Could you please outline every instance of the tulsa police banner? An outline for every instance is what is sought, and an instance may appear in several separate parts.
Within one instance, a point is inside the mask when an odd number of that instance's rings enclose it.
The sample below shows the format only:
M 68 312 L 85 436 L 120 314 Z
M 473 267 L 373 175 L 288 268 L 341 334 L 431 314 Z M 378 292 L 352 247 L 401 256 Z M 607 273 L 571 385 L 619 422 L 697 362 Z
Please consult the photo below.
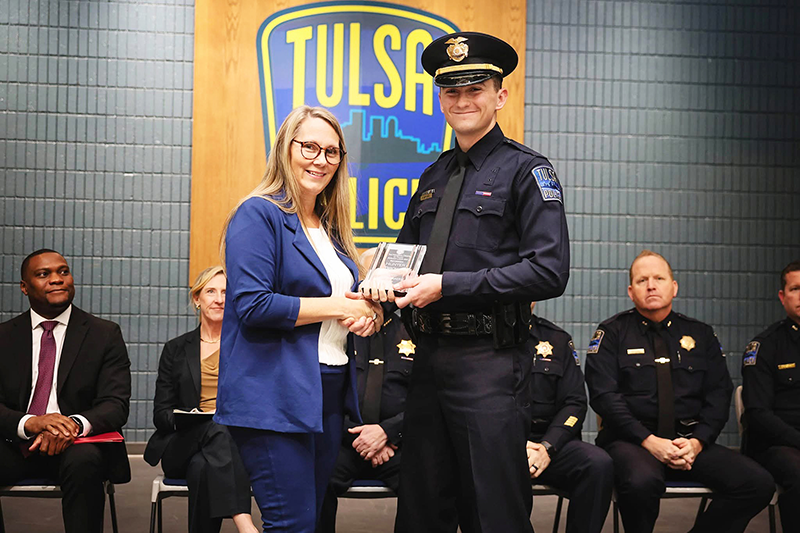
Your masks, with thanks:
M 268 153 L 281 123 L 292 109 L 303 104 L 326 107 L 336 115 L 343 128 L 351 165 L 351 220 L 359 247 L 370 247 L 381 241 L 394 239 L 403 222 L 409 199 L 416 190 L 420 174 L 442 151 L 452 147 L 453 135 L 440 110 L 436 91 L 431 77 L 423 71 L 419 59 L 423 49 L 436 38 L 459 30 L 454 24 L 440 17 L 404 6 L 374 2 L 327 2 L 300 6 L 275 13 L 263 22 L 258 32 L 257 46 L 265 144 Z

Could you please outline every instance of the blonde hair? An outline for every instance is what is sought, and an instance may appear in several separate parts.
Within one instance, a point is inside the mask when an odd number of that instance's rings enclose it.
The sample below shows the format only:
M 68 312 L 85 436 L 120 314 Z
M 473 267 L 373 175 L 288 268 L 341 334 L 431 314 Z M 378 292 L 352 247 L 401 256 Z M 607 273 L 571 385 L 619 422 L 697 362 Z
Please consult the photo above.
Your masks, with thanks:
M 254 197 L 260 197 L 274 204 L 286 213 L 297 215 L 305 226 L 303 214 L 298 208 L 298 200 L 300 196 L 299 186 L 291 168 L 291 145 L 303 122 L 310 118 L 318 118 L 327 122 L 335 131 L 339 139 L 339 148 L 344 152 L 336 172 L 327 187 L 317 196 L 314 211 L 319 218 L 322 227 L 347 256 L 351 258 L 362 272 L 349 221 L 350 213 L 350 191 L 348 165 L 344 135 L 338 120 L 330 111 L 320 107 L 301 106 L 294 109 L 286 118 L 278 131 L 275 142 L 269 155 L 265 172 L 261 181 L 249 194 L 242 198 L 229 214 L 224 224 L 220 245 L 221 264 L 226 265 L 225 239 L 229 225 L 238 208 L 247 200 Z
M 219 265 L 215 265 L 207 268 L 200 272 L 195 281 L 192 285 L 189 292 L 190 302 L 191 306 L 195 306 L 195 299 L 198 298 L 201 292 L 205 287 L 216 275 L 220 274 L 225 275 L 223 267 Z
M 629 270 L 629 274 L 630 284 L 633 285 L 633 267 L 638 260 L 645 257 L 657 257 L 663 260 L 667 265 L 669 274 L 671 279 L 674 280 L 673 270 L 669 262 L 662 255 L 647 249 L 643 249 L 637 256 L 630 265 Z

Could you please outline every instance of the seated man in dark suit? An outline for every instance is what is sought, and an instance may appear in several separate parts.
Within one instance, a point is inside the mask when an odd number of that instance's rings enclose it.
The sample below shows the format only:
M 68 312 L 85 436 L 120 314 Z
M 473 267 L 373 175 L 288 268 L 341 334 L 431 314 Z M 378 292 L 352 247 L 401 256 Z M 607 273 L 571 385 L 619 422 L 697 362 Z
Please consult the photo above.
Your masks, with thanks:
M 781 274 L 780 300 L 786 312 L 786 317 L 772 325 L 753 339 L 745 349 L 742 372 L 743 379 L 744 429 L 743 451 L 767 469 L 782 488 L 778 501 L 783 531 L 800 531 L 800 386 L 800 287 L 800 261 L 794 261 L 785 267 Z
M 587 411 L 587 401 L 583 374 L 580 368 L 580 361 L 569 334 L 546 319 L 531 315 L 530 332 L 534 346 L 531 387 L 532 393 L 532 424 L 526 448 L 531 476 L 536 483 L 549 485 L 568 492 L 570 499 L 567 522 L 567 533 L 600 533 L 610 505 L 613 482 L 613 464 L 609 455 L 600 448 L 581 440 L 581 430 Z
M 0 485 L 12 484 L 24 478 L 43 477 L 56 479 L 63 491 L 62 510 L 66 533 L 102 532 L 105 497 L 103 487 L 104 479 L 121 484 L 130 480 L 130 469 L 124 444 L 72 444 L 77 437 L 120 430 L 127 420 L 131 390 L 130 363 L 120 329 L 117 324 L 95 317 L 71 305 L 75 292 L 72 275 L 65 259 L 57 251 L 39 250 L 29 255 L 22 263 L 20 288 L 30 301 L 31 310 L 0 325 L 0 437 Z
M 354 337 L 358 384 L 359 403 L 364 424 L 357 424 L 345 416 L 344 439 L 323 505 L 317 533 L 327 533 L 335 531 L 337 497 L 346 492 L 356 479 L 374 479 L 382 481 L 396 493 L 398 489 L 404 407 L 415 348 L 400 319 L 399 312 L 391 314 L 378 333 L 368 338 Z

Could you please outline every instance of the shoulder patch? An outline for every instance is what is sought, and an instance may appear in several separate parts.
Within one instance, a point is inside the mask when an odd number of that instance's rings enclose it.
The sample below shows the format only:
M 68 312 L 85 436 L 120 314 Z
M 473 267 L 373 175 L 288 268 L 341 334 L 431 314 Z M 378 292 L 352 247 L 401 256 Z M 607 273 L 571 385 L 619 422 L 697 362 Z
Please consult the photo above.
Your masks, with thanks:
M 531 171 L 536 180 L 544 201 L 557 201 L 563 203 L 562 187 L 557 177 L 555 172 L 551 167 L 542 165 L 535 168 Z
M 757 354 L 761 343 L 757 341 L 752 341 L 746 346 L 743 361 L 743 366 L 752 366 L 756 364 L 757 358 Z
M 579 357 L 572 340 L 569 341 L 569 346 L 572 352 L 572 353 L 576 366 L 580 367 L 580 361 Z
M 605 331 L 598 329 L 590 341 L 587 351 L 587 354 L 594 354 L 598 353 Z

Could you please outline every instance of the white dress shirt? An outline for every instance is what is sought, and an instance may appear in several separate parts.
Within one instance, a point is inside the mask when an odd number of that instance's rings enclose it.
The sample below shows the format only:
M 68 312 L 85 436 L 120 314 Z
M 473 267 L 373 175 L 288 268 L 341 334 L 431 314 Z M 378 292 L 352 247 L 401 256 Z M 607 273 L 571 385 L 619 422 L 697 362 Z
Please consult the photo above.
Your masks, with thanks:
M 65 311 L 53 319 L 51 319 L 59 323 L 52 329 L 56 345 L 56 352 L 53 379 L 46 409 L 46 414 L 57 413 L 62 414 L 58 405 L 57 390 L 58 373 L 64 341 L 72 309 L 71 304 Z M 51 320 L 43 317 L 31 309 L 30 309 L 32 333 L 32 371 L 31 392 L 26 412 L 33 399 L 39 371 L 39 361 L 41 346 L 41 340 L 44 330 L 40 323 Z M 22 439 L 27 440 L 33 437 L 26 434 L 24 428 L 26 421 L 35 415 L 26 414 L 19 422 L 17 435 Z M 91 431 L 91 425 L 86 418 L 78 414 L 67 415 L 73 416 L 80 419 L 83 424 L 83 431 L 79 436 L 88 435 Z
M 320 228 L 307 228 L 311 242 L 327 273 L 332 289 L 331 296 L 338 296 L 343 297 L 351 288 L 354 282 L 353 276 L 349 269 L 341 260 L 324 230 Z M 338 320 L 330 319 L 321 322 L 318 344 L 319 362 L 332 366 L 341 366 L 348 364 L 348 357 L 346 353 L 346 341 L 349 331 L 340 324 Z

